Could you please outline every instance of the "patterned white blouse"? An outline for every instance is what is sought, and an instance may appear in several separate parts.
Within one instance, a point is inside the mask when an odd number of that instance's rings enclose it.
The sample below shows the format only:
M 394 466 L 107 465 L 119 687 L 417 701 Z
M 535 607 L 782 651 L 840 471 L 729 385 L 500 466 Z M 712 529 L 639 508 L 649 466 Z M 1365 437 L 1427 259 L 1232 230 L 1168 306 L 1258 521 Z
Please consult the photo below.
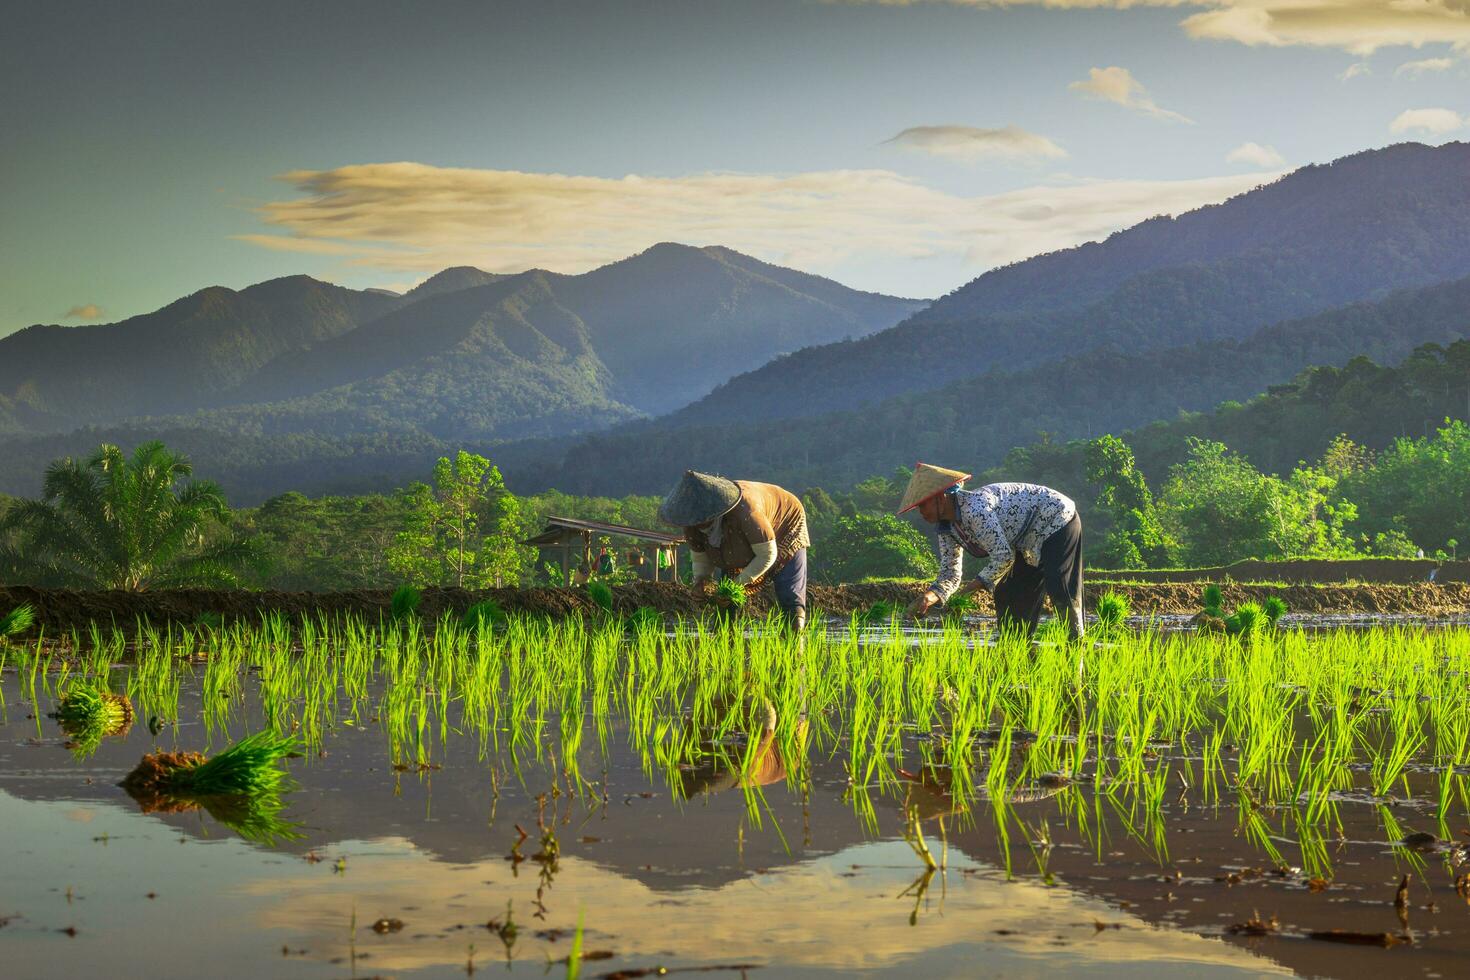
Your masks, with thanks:
M 947 600 L 960 586 L 962 574 L 962 557 L 966 548 L 986 554 L 989 560 L 977 576 L 989 590 L 1009 571 L 1018 554 L 1030 564 L 1037 565 L 1041 545 L 1050 535 L 1068 524 L 1077 512 L 1074 500 L 1046 486 L 1023 483 L 998 483 L 984 486 L 972 491 L 953 490 L 956 514 L 954 521 L 940 523 L 938 531 L 939 573 L 931 588 L 942 600 Z M 1036 517 L 1022 535 L 1026 523 L 1033 510 Z

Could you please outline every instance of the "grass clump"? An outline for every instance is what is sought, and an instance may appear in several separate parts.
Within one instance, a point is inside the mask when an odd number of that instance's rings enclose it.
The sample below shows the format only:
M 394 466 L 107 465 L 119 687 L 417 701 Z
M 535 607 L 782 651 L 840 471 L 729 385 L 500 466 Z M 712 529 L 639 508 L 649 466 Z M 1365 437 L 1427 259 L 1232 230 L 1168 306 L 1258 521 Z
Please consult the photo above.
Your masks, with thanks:
M 1288 607 L 1284 600 L 1277 596 L 1270 596 L 1264 602 L 1263 609 L 1267 619 L 1273 627 L 1277 625 L 1281 617 L 1288 611 Z
M 30 604 L 22 604 L 0 618 L 0 638 L 17 635 L 31 628 L 35 621 L 35 610 Z
M 250 794 L 278 790 L 287 774 L 276 763 L 299 749 L 296 740 L 266 732 L 259 732 L 242 740 L 210 759 L 194 765 L 177 767 L 165 778 L 164 786 L 171 790 L 199 795 Z
M 1266 613 L 1258 603 L 1248 601 L 1240 604 L 1232 615 L 1225 620 L 1227 632 L 1238 635 L 1253 635 L 1260 632 L 1268 623 Z
M 944 622 L 949 625 L 957 626 L 962 624 L 965 617 L 977 613 L 977 605 L 973 594 L 969 592 L 953 596 L 944 604 L 942 616 Z
M 405 584 L 398 587 L 392 594 L 390 602 L 391 617 L 395 620 L 402 620 L 415 615 L 422 599 L 422 594 L 420 590 L 411 585 Z
M 891 602 L 880 600 L 860 615 L 862 621 L 869 625 L 885 625 L 890 623 L 900 615 L 901 611 L 899 606 Z
M 53 715 L 69 738 L 68 747 L 78 759 L 84 759 L 96 751 L 104 737 L 125 734 L 130 728 L 134 718 L 133 706 L 128 698 L 85 683 L 73 684 L 60 701 Z
M 635 634 L 645 634 L 660 630 L 663 625 L 663 617 L 657 610 L 650 607 L 638 607 L 627 619 L 628 626 Z
M 1219 584 L 1211 583 L 1204 587 L 1202 595 L 1202 603 L 1203 611 L 1206 615 L 1216 618 L 1222 618 L 1223 592 Z
M 614 608 L 614 596 L 610 587 L 605 583 L 597 581 L 588 582 L 586 589 L 589 597 L 595 605 L 607 613 L 612 613 Z
M 465 630 L 475 632 L 482 629 L 489 630 L 505 625 L 508 619 L 507 614 L 497 601 L 491 600 L 484 600 L 469 607 L 463 616 L 462 625 Z
M 1130 605 L 1126 597 L 1114 591 L 1110 591 L 1103 594 L 1097 602 L 1096 613 L 1100 630 L 1106 633 L 1112 633 L 1122 628 L 1130 612 Z

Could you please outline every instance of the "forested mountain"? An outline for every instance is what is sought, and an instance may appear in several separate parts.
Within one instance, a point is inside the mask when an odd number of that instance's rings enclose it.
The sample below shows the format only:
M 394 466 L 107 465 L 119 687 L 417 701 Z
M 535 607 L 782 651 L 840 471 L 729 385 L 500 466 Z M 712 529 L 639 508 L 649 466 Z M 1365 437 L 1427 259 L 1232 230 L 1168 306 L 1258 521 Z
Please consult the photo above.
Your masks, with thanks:
M 54 431 L 136 415 L 184 412 L 212 402 L 218 391 L 236 387 L 267 363 L 343 334 L 400 304 L 399 297 L 346 289 L 299 275 L 264 282 L 239 291 L 211 286 L 153 312 L 112 324 L 77 327 L 35 325 L 0 339 L 0 411 L 9 406 L 12 430 Z
M 903 392 L 930 389 L 997 369 L 1012 372 L 1099 349 L 1128 354 L 1245 337 L 1268 324 L 1382 296 L 1395 289 L 1434 283 L 1470 274 L 1470 144 L 1452 143 L 1436 148 L 1407 143 L 1301 169 L 1272 184 L 1175 218 L 1158 217 L 1098 242 L 1042 256 L 987 273 L 891 329 L 857 341 L 808 348 L 733 380 L 660 423 L 668 428 L 728 419 L 802 417 L 869 404 Z
M 502 448 L 500 459 L 525 490 L 553 486 L 566 492 L 612 494 L 655 492 L 687 466 L 761 478 L 796 487 L 843 487 L 918 459 L 976 471 L 995 464 L 1011 449 L 1047 433 L 1059 439 L 1094 436 L 1214 407 L 1224 400 L 1249 398 L 1311 366 L 1341 366 L 1358 355 L 1395 363 L 1424 343 L 1448 344 L 1470 335 L 1470 277 L 1263 328 L 1245 340 L 1225 340 L 1139 353 L 1101 351 L 1019 371 L 995 370 L 933 390 L 901 395 L 861 409 L 773 423 L 745 421 L 671 429 L 656 423 L 635 423 L 618 430 L 588 436 L 570 446 L 537 443 Z

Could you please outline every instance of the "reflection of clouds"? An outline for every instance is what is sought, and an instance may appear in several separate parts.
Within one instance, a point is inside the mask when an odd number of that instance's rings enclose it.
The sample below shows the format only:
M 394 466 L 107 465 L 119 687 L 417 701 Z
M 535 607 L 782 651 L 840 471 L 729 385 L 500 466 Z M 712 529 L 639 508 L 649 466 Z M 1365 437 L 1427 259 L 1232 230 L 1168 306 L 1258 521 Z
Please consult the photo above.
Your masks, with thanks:
M 981 945 L 992 965 L 1035 958 L 1054 970 L 1123 966 L 1136 962 L 1236 969 L 1256 974 L 1289 972 L 1222 941 L 1155 927 L 1072 891 L 1024 881 L 1005 882 L 997 871 L 966 875 L 951 867 L 941 915 L 938 878 L 933 882 L 917 928 L 908 924 L 908 906 L 894 899 L 920 871 L 904 842 L 863 844 L 835 854 L 717 886 L 658 893 L 587 858 L 565 857 L 545 900 L 553 913 L 546 923 L 531 918 L 530 900 L 537 885 L 535 864 L 522 864 L 518 879 L 504 860 L 444 865 L 400 839 L 339 846 L 349 857 L 346 875 L 335 878 L 311 868 L 245 886 L 263 900 L 255 927 L 307 930 L 302 940 L 314 957 L 328 959 L 349 953 L 344 923 L 355 905 L 359 923 L 358 951 L 369 951 L 372 970 L 403 970 L 462 962 L 465 943 L 474 942 L 482 962 L 494 958 L 495 936 L 454 931 L 443 944 L 412 936 L 502 915 L 510 897 L 523 936 L 520 957 L 564 956 L 566 942 L 538 947 L 530 932 L 548 926 L 570 927 L 583 914 L 589 948 L 612 948 L 623 958 L 676 957 L 686 961 L 763 963 L 846 970 L 895 968 L 934 950 L 955 945 L 953 957 L 964 964 Z M 364 927 L 380 915 L 401 917 L 407 925 L 402 933 L 375 937 Z M 1124 922 L 1128 927 L 1094 935 L 1093 921 Z M 1002 942 L 986 942 L 998 928 L 1015 931 Z M 1056 946 L 1057 933 L 1077 942 Z
M 961 257 L 977 266 L 993 266 L 1093 240 L 1158 214 L 1177 214 L 1248 190 L 1275 175 L 1261 174 L 1174 181 L 1095 181 L 1039 186 L 997 195 L 972 197 L 950 194 L 888 170 L 851 170 L 786 174 L 700 174 L 678 177 L 627 176 L 621 179 L 432 166 L 402 161 L 293 172 L 283 177 L 301 196 L 264 204 L 258 214 L 277 234 L 241 236 L 260 247 L 335 255 L 354 265 L 419 274 L 467 264 L 498 273 L 537 267 L 577 273 L 642 250 L 659 241 L 714 242 L 761 258 L 815 272 L 836 272 L 845 261 Z

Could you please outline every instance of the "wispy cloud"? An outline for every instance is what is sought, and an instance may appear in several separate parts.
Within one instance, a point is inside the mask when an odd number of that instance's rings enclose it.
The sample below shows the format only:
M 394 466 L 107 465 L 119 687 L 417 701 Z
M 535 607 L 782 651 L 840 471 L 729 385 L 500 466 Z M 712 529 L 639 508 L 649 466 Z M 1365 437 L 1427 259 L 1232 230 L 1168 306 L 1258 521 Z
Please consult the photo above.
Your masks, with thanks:
M 725 245 L 769 260 L 829 274 L 848 261 L 891 263 L 948 256 L 984 268 L 1095 239 L 1158 214 L 1175 214 L 1243 192 L 1275 175 L 1250 174 L 1180 181 L 1102 181 L 1044 185 L 993 196 L 970 197 L 946 193 L 887 170 L 843 170 L 780 175 L 712 173 L 678 177 L 627 176 L 619 179 L 495 170 L 443 168 L 402 161 L 289 173 L 282 176 L 301 196 L 265 204 L 257 213 L 276 233 L 241 237 L 262 247 L 341 255 L 351 264 L 415 276 L 459 264 L 505 273 L 537 266 L 563 272 L 582 272 L 665 240 Z
M 1467 118 L 1454 110 L 1443 108 L 1422 108 L 1403 111 L 1390 125 L 1390 133 L 1401 134 L 1419 131 L 1435 135 L 1444 135 L 1462 128 L 1467 124 Z
M 1381 48 L 1445 43 L 1470 52 L 1470 9 L 1465 0 L 933 0 L 978 8 L 1031 5 L 1057 9 L 1077 9 L 1187 6 L 1208 8 L 1182 20 L 1183 31 L 1195 38 L 1229 41 L 1250 45 L 1334 47 L 1365 55 Z M 889 6 L 920 6 L 931 0 L 828 0 L 843 3 L 871 3 Z
M 64 315 L 64 319 L 81 319 L 90 320 L 100 318 L 105 312 L 103 308 L 94 303 L 88 303 L 71 307 Z
M 1417 78 L 1427 74 L 1445 72 L 1454 66 L 1454 59 L 1446 57 L 1438 57 L 1405 62 L 1397 67 L 1394 72 L 1395 77 Z
M 933 125 L 907 128 L 883 143 L 933 155 L 971 161 L 984 160 L 1029 161 L 1064 158 L 1068 153 L 1051 139 L 1011 125 L 996 129 L 979 128 L 957 125 Z
M 1252 142 L 1246 142 L 1231 150 L 1226 156 L 1226 161 L 1230 163 L 1245 164 L 1265 169 L 1279 167 L 1284 165 L 1284 159 L 1273 147 Z
M 1342 72 L 1337 77 L 1339 81 L 1345 82 L 1355 78 L 1371 74 L 1371 69 L 1367 62 L 1358 61 L 1351 64 Z
M 1125 67 L 1111 66 L 1104 68 L 1091 67 L 1088 79 L 1071 82 L 1069 89 L 1090 98 L 1112 102 L 1165 120 L 1187 123 L 1194 122 L 1184 115 L 1161 107 L 1155 103 L 1143 85 Z

